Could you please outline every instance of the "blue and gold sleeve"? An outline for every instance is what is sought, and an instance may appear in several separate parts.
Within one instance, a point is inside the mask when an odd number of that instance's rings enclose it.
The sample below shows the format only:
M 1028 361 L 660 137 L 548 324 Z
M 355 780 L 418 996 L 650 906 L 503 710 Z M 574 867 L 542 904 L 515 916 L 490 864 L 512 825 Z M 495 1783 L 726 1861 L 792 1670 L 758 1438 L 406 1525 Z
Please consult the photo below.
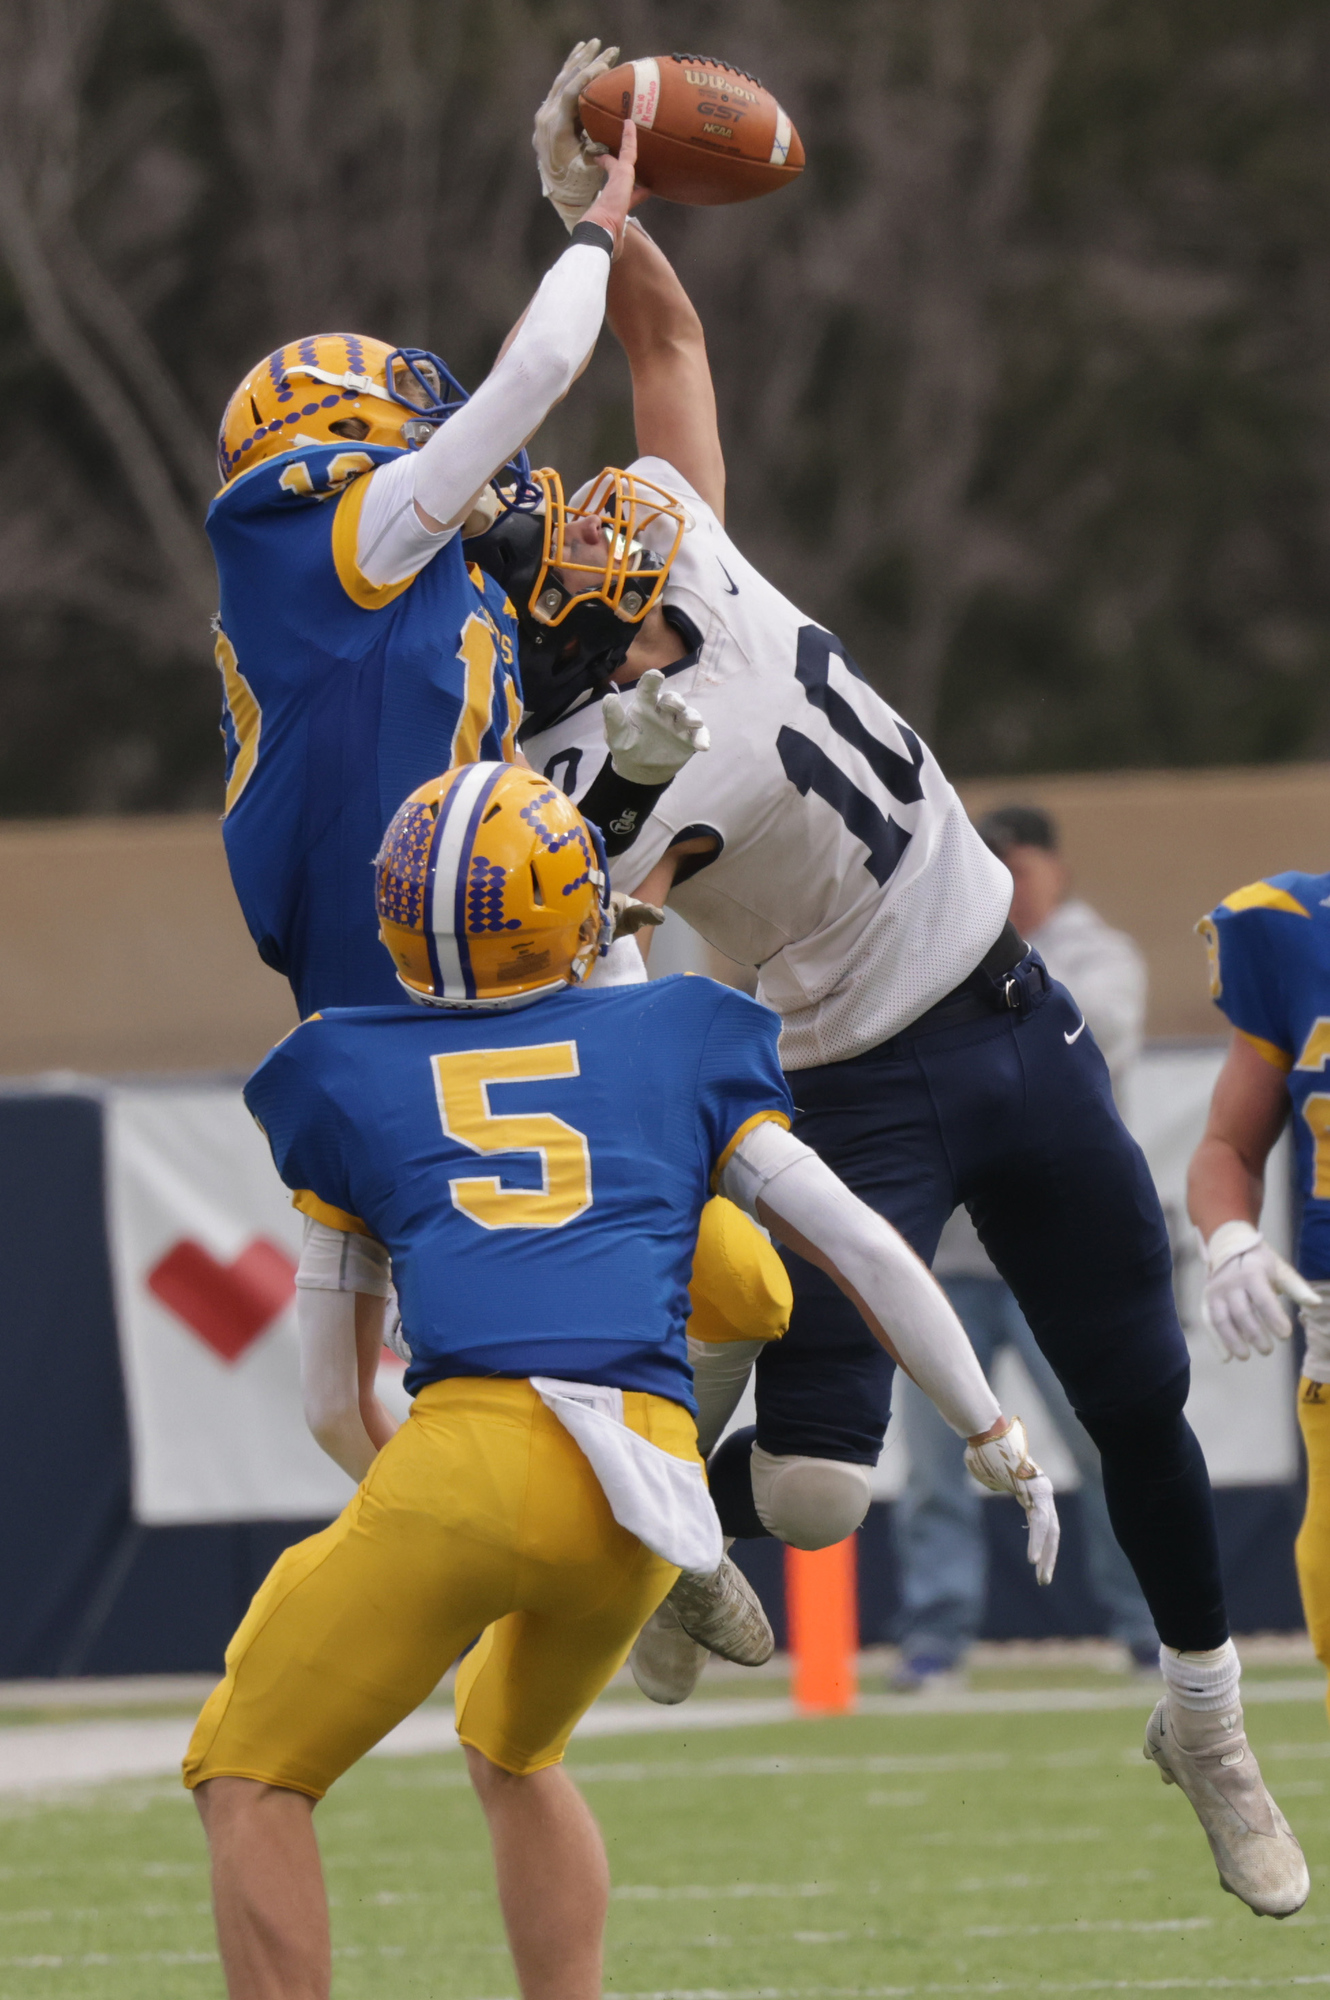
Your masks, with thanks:
M 359 608 L 374 609 L 394 600 L 408 585 L 392 585 L 378 591 L 359 576 L 354 557 L 358 511 L 369 485 L 364 475 L 399 454 L 376 447 L 331 447 L 320 445 L 261 463 L 216 496 L 206 524 L 226 594 L 231 587 L 242 587 L 247 601 L 264 609 L 280 629 L 306 629 L 317 638 Z
M 696 1087 L 700 1134 L 712 1187 L 743 1137 L 756 1125 L 768 1119 L 788 1129 L 792 1122 L 794 1107 L 778 1058 L 779 1018 L 767 1008 L 730 988 L 722 990 L 702 1048 Z
M 1196 926 L 1208 949 L 1211 998 L 1230 1023 L 1270 1065 L 1286 1072 L 1292 1067 L 1294 1031 L 1289 1003 L 1291 959 L 1302 941 L 1289 925 L 1309 921 L 1310 913 L 1292 892 L 1277 880 L 1256 882 L 1232 893 Z
M 371 1233 L 356 1212 L 356 1201 L 349 1187 L 345 1118 L 317 1075 L 317 1051 L 311 1043 L 318 1021 L 317 1015 L 301 1025 L 269 1054 L 244 1086 L 245 1103 L 266 1136 L 280 1177 L 292 1193 L 294 1207 L 333 1228 L 364 1234 Z

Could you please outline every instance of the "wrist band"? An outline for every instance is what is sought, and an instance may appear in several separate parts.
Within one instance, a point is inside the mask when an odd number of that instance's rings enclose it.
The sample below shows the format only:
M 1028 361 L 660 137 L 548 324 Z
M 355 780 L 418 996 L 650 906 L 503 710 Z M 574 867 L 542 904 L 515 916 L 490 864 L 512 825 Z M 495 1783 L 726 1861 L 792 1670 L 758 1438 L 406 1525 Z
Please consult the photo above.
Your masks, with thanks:
M 606 228 L 596 223 L 583 220 L 577 224 L 571 233 L 571 241 L 573 245 L 584 244 L 602 249 L 612 258 L 615 246 L 613 234 Z
M 607 856 L 612 859 L 630 847 L 668 784 L 641 784 L 625 778 L 615 770 L 609 757 L 579 802 L 579 810 L 602 830 Z

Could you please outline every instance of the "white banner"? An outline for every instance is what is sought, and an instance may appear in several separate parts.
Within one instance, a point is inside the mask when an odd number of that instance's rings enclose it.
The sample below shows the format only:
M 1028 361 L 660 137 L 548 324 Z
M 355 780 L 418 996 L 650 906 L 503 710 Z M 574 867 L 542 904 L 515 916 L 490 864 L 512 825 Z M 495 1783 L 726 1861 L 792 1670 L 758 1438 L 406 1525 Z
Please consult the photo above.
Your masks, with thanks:
M 130 1433 L 135 1517 L 149 1525 L 335 1516 L 351 1493 L 352 1483 L 314 1442 L 303 1423 L 293 1284 L 303 1226 L 276 1174 L 265 1142 L 234 1088 L 114 1090 L 105 1099 L 108 1225 Z M 400 1366 L 386 1355 L 378 1387 L 397 1415 L 406 1413 Z
M 302 1229 L 262 1138 L 234 1088 L 112 1090 L 105 1101 L 109 1230 L 133 1459 L 135 1513 L 145 1524 L 330 1517 L 346 1502 L 351 1483 L 309 1438 L 301 1410 L 293 1282 Z M 1274 1483 L 1294 1478 L 1298 1464 L 1291 1353 L 1222 1365 L 1198 1317 L 1202 1269 L 1185 1208 L 1185 1168 L 1201 1133 L 1222 1051 L 1205 1047 L 1148 1050 L 1138 1073 L 1132 1124 L 1150 1160 L 1173 1240 L 1179 1305 L 1191 1352 L 1193 1384 L 1188 1410 L 1217 1484 Z M 1020 1363 L 1004 1354 L 994 1375 L 1000 1397 L 1027 1417 L 1034 1451 L 1063 1490 L 1077 1484 L 1074 1467 Z M 1287 1144 L 1282 1142 L 1270 1165 L 1264 1229 L 1281 1250 L 1288 1246 Z M 894 1425 L 874 1479 L 875 1497 L 890 1498 L 904 1482 L 904 1446 Z M 407 1412 L 400 1365 L 385 1354 L 378 1390 L 398 1415 Z M 751 1391 L 734 1420 L 751 1422 Z

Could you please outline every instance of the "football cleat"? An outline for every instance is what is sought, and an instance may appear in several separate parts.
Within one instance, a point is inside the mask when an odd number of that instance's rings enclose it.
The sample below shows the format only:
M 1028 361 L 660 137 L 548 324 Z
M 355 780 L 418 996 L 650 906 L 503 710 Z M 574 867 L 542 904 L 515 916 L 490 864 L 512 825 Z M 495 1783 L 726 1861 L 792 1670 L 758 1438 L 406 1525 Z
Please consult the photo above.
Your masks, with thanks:
M 715 1655 L 742 1666 L 762 1666 L 774 1653 L 774 1636 L 759 1598 L 738 1566 L 726 1555 L 715 1572 L 704 1578 L 684 1571 L 666 1600 L 674 1609 L 684 1632 Z
M 1283 1918 L 1303 1907 L 1310 1890 L 1309 1874 L 1300 1845 L 1267 1789 L 1245 1735 L 1240 1704 L 1225 1714 L 1186 1713 L 1186 1727 L 1199 1738 L 1193 1748 L 1184 1748 L 1178 1738 L 1175 1715 L 1166 1696 L 1159 1701 L 1147 1725 L 1143 1754 L 1159 1767 L 1164 1783 L 1178 1785 L 1192 1805 L 1207 1836 L 1223 1888 L 1243 1900 L 1256 1914 Z
M 695 1688 L 708 1655 L 707 1648 L 695 1641 L 684 1630 L 668 1596 L 647 1621 L 629 1655 L 629 1665 L 637 1686 L 648 1699 L 661 1705 L 673 1705 L 686 1700 Z
M 608 871 L 600 838 L 563 791 L 530 769 L 505 763 L 464 764 L 414 790 L 390 822 L 374 867 L 380 937 L 394 959 L 400 984 L 413 999 L 430 1006 L 479 1009 L 509 1008 L 582 981 L 611 936 Z

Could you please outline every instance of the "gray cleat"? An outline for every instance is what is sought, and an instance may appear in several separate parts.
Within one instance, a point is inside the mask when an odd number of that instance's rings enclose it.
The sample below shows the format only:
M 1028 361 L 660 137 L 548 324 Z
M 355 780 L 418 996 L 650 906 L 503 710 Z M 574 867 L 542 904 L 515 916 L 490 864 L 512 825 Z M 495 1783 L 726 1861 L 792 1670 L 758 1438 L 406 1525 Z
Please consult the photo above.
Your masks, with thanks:
M 653 1702 L 669 1706 L 684 1701 L 692 1694 L 708 1655 L 707 1649 L 687 1636 L 668 1595 L 643 1627 L 629 1655 L 629 1665 L 637 1686 Z
M 688 1698 L 697 1682 L 708 1652 L 743 1666 L 763 1665 L 774 1652 L 774 1636 L 758 1597 L 736 1564 L 726 1555 L 716 1571 L 704 1577 L 684 1571 L 662 1604 L 644 1626 L 630 1655 L 630 1666 L 637 1685 L 650 1700 L 671 1705 Z
M 774 1635 L 757 1595 L 738 1566 L 726 1554 L 715 1572 L 704 1577 L 682 1572 L 667 1600 L 673 1607 L 685 1632 L 709 1651 L 740 1666 L 764 1665 L 774 1652 Z
M 1177 1735 L 1176 1720 L 1166 1697 L 1159 1701 L 1147 1725 L 1143 1755 L 1157 1764 L 1164 1782 L 1178 1785 L 1192 1805 L 1207 1836 L 1223 1888 L 1243 1900 L 1256 1914 L 1282 1918 L 1299 1910 L 1308 1898 L 1311 1883 L 1301 1848 L 1264 1783 L 1256 1759 L 1246 1740 L 1240 1704 L 1227 1714 L 1185 1714 L 1185 1725 L 1199 1739 L 1192 1748 L 1184 1748 Z

